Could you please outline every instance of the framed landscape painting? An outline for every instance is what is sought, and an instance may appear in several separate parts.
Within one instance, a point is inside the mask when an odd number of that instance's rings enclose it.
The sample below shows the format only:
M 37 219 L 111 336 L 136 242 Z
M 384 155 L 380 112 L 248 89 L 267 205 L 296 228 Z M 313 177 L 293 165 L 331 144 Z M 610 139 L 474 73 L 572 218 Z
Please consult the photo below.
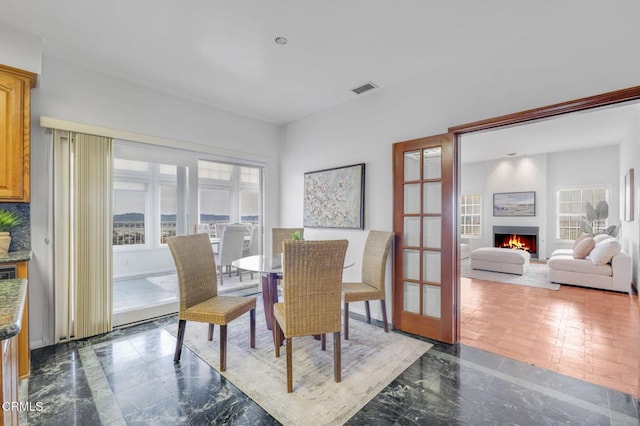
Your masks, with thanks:
M 529 192 L 520 192 L 498 193 L 493 193 L 493 216 L 503 216 L 507 217 L 514 216 L 535 216 L 535 194 L 534 190 Z
M 364 229 L 364 199 L 365 163 L 304 173 L 304 198 L 303 223 L 305 227 L 345 228 Z

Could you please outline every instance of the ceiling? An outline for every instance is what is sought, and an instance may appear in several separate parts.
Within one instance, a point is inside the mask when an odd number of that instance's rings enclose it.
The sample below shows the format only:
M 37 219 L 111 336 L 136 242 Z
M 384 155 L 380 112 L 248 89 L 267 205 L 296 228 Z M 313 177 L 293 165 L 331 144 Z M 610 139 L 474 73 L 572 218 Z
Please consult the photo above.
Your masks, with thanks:
M 605 49 L 599 41 L 604 33 L 611 41 L 628 39 L 635 29 L 634 0 L 617 0 L 615 9 L 605 2 L 580 0 L 523 2 L 508 0 L 461 0 L 439 1 L 397 0 L 233 0 L 120 0 L 100 1 L 0 0 L 1 22 L 43 38 L 44 56 L 72 63 L 202 103 L 277 124 L 283 124 L 371 93 L 356 95 L 350 90 L 371 80 L 383 89 L 418 75 L 446 84 L 450 67 L 471 66 L 484 73 L 516 67 L 530 67 L 542 60 L 553 62 L 569 48 L 579 57 L 585 49 Z M 274 40 L 279 36 L 287 37 L 288 45 L 277 45 Z M 619 23 L 621 19 L 632 22 L 631 26 Z M 574 49 L 579 37 L 580 49 Z
M 534 122 L 463 135 L 461 145 L 461 162 L 468 163 L 510 157 L 506 154 L 513 154 L 520 156 L 585 149 L 619 144 L 632 125 L 640 119 L 640 103 L 636 102 L 566 114 Z

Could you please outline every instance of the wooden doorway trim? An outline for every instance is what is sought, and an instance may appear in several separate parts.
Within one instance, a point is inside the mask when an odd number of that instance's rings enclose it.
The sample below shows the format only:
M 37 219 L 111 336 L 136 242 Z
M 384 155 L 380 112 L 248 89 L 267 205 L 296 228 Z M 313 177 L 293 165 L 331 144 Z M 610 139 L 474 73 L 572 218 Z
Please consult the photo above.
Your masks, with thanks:
M 460 136 L 467 133 L 526 123 L 540 119 L 553 117 L 569 113 L 634 101 L 640 101 L 640 86 L 632 87 L 569 101 L 487 119 L 451 127 L 448 129 L 453 139 L 453 155 L 456 163 L 453 167 L 456 171 L 453 199 L 457 200 L 460 195 Z M 460 271 L 457 267 L 453 279 L 453 292 L 455 296 L 452 317 L 455 323 L 453 326 L 455 330 L 456 342 L 460 339 Z M 455 222 L 459 227 L 459 208 L 456 204 L 454 211 Z M 453 248 L 457 254 L 459 248 L 459 232 L 455 232 L 457 240 Z M 640 372 L 638 380 L 640 389 Z
M 515 113 L 470 123 L 456 126 L 449 128 L 449 132 L 453 133 L 457 136 L 461 134 L 505 126 L 524 123 L 529 121 L 556 116 L 572 112 L 580 111 L 629 101 L 640 100 L 640 86 L 636 86 L 629 88 L 615 91 L 561 103 L 551 105 Z

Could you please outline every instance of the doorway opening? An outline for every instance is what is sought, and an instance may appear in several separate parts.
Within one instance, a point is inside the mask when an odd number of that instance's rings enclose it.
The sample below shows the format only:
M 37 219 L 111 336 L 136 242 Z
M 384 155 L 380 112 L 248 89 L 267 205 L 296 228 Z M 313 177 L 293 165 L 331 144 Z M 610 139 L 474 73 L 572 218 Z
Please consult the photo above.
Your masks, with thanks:
M 533 121 L 533 117 L 542 110 L 536 110 L 452 129 L 456 133 L 460 160 L 460 175 L 458 193 L 462 200 L 472 194 L 486 201 L 479 209 L 479 231 L 470 236 L 465 223 L 465 210 L 460 206 L 459 233 L 471 250 L 485 246 L 496 246 L 495 227 L 527 226 L 540 228 L 536 246 L 542 265 L 554 250 L 570 249 L 579 232 L 585 202 L 595 201 L 595 197 L 604 197 L 609 203 L 609 224 L 602 224 L 602 228 L 619 223 L 621 179 L 626 169 L 620 165 L 620 134 L 602 139 L 604 125 L 623 131 L 631 121 L 640 117 L 639 90 L 635 88 L 620 92 L 619 103 L 611 102 L 613 94 L 603 95 L 599 104 L 596 97 L 564 104 L 569 110 L 560 115 L 547 108 L 546 120 Z M 507 284 L 496 284 L 501 289 L 494 295 L 484 291 L 490 287 L 486 283 L 461 276 L 458 280 L 460 295 L 460 342 L 634 395 L 638 394 L 638 329 L 627 332 L 620 325 L 625 323 L 637 325 L 638 300 L 636 294 L 631 298 L 626 294 L 576 287 L 562 286 L 560 291 L 534 290 Z M 492 193 L 536 191 L 536 217 L 493 217 Z M 628 314 L 616 328 L 591 314 L 602 309 L 602 302 Z M 610 355 L 605 348 L 592 341 L 594 333 L 588 322 L 596 324 L 596 340 L 610 338 L 623 343 L 627 349 Z M 620 361 L 616 370 L 626 373 L 626 378 L 611 379 L 611 368 L 604 369 L 605 362 L 610 368 L 612 360 Z M 566 314 L 554 318 L 548 306 Z M 518 308 L 529 304 L 538 305 L 529 312 Z M 518 322 L 526 316 L 530 318 L 527 326 Z M 537 297 L 536 291 L 544 292 L 545 296 Z M 472 304 L 482 299 L 488 303 Z M 496 335 L 509 338 L 495 340 Z M 549 334 L 538 333 L 545 328 Z M 607 338 L 601 330 L 611 333 Z M 474 319 L 471 311 L 479 314 Z

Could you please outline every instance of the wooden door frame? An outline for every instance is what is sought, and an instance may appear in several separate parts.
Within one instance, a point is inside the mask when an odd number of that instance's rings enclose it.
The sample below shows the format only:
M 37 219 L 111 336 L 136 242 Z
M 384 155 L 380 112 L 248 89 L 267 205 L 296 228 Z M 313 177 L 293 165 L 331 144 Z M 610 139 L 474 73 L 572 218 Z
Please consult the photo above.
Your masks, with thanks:
M 454 199 L 459 199 L 460 193 L 460 139 L 463 134 L 513 125 L 522 124 L 541 119 L 559 116 L 565 114 L 627 102 L 640 100 L 640 85 L 628 88 L 555 104 L 469 123 L 452 127 L 448 129 L 453 138 L 454 167 L 456 171 L 454 190 Z M 456 262 L 455 273 L 453 280 L 454 303 L 453 312 L 455 335 L 455 341 L 458 342 L 460 337 L 460 279 L 459 262 Z M 459 232 L 456 232 L 456 243 L 454 247 L 454 257 L 458 260 L 460 239 Z M 459 207 L 456 202 L 454 213 L 455 223 L 459 226 Z

